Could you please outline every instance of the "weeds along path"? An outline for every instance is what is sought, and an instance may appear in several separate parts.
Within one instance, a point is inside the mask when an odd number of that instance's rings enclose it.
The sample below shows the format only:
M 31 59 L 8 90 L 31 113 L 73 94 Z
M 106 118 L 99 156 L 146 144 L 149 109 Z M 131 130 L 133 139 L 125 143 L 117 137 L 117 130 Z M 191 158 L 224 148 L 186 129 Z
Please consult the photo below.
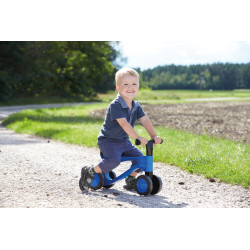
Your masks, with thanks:
M 163 182 L 163 186 L 162 190 L 158 195 L 145 197 L 139 196 L 136 192 L 128 191 L 123 189 L 124 181 L 119 182 L 110 189 L 102 189 L 97 191 L 81 192 L 78 185 L 81 167 L 85 165 L 97 164 L 100 159 L 98 149 L 66 144 L 60 142 L 37 137 L 29 135 L 19 134 L 13 132 L 0 125 L 0 207 L 10 208 L 29 207 L 51 207 L 66 208 L 81 207 L 94 208 L 98 207 L 105 208 L 152 208 L 182 208 L 205 207 L 250 207 L 250 195 L 249 190 L 239 186 L 233 186 L 223 183 L 210 181 L 201 176 L 193 175 L 182 170 L 176 167 L 160 163 L 154 163 L 154 168 L 155 174 L 161 177 Z M 128 163 L 124 163 L 115 170 L 117 174 L 122 173 L 128 167 Z M 0 110 L 0 117 L 6 115 L 6 109 L 4 112 Z M 11 112 L 19 111 L 13 109 Z

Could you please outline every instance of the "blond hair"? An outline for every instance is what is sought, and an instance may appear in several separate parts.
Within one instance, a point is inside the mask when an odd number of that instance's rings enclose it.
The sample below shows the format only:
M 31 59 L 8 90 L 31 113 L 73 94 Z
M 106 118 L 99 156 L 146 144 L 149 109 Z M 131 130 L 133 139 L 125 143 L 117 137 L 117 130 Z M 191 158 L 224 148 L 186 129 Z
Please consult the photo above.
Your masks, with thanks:
M 126 75 L 130 75 L 136 77 L 138 80 L 139 82 L 140 75 L 139 77 L 139 73 L 135 70 L 131 68 L 126 67 L 122 68 L 116 72 L 115 77 L 116 86 L 118 84 L 118 80 L 124 76 Z

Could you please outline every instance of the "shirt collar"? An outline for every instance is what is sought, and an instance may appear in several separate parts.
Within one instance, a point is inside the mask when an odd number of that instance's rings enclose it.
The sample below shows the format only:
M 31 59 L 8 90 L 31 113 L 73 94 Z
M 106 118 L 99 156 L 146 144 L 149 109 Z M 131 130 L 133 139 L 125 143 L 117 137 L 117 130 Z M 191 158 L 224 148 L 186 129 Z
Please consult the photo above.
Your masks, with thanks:
M 117 94 L 117 98 L 120 103 L 123 109 L 124 108 L 129 108 L 127 104 L 119 93 Z M 134 100 L 131 102 L 133 103 L 133 107 L 137 107 L 138 105 L 138 103 Z

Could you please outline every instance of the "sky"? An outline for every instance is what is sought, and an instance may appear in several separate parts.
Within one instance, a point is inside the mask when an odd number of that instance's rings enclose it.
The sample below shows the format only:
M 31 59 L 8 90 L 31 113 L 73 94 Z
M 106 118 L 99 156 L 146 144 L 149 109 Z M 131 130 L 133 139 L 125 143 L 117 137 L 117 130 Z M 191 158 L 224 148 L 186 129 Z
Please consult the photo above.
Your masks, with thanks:
M 223 62 L 222 63 L 230 62 L 228 63 L 250 63 L 250 41 L 199 41 L 194 42 L 190 41 L 152 41 L 144 42 L 139 40 L 137 41 L 121 41 L 121 47 L 123 51 L 123 56 L 127 57 L 127 64 L 123 66 L 135 68 L 141 68 L 142 70 L 162 65 L 172 64 L 181 65 L 201 64 Z
M 2 12 L 0 16 L 0 22 L 6 24 L 1 27 L 0 40 L 9 41 L 121 41 L 124 56 L 128 58 L 126 66 L 144 69 L 152 68 L 161 65 L 171 64 L 184 65 L 214 63 L 218 62 L 243 63 L 250 63 L 250 38 L 249 25 L 250 21 L 249 8 L 249 0 L 156 0 L 152 1 L 148 0 L 129 0 L 125 1 L 109 0 L 94 0 L 88 1 L 72 0 L 73 4 L 69 5 L 67 0 L 47 0 L 39 1 L 25 0 L 21 1 L 13 0 L 4 2 Z

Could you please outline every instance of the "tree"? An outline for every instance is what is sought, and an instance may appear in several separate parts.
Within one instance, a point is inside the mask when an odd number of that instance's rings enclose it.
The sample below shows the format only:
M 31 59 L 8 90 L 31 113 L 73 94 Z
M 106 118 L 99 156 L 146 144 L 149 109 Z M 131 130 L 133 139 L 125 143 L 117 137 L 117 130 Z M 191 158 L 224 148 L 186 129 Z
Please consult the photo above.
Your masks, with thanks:
M 244 88 L 249 89 L 250 89 L 250 63 L 245 65 L 244 64 L 242 72 L 243 76 Z
M 104 92 L 113 88 L 113 77 L 115 69 L 118 65 L 116 61 L 121 54 L 111 45 L 115 43 L 103 42 L 93 42 L 95 41 L 85 42 L 65 41 L 63 42 L 0 42 L 0 101 L 6 101 L 9 99 L 22 96 L 24 97 L 45 96 L 90 96 L 97 92 Z

